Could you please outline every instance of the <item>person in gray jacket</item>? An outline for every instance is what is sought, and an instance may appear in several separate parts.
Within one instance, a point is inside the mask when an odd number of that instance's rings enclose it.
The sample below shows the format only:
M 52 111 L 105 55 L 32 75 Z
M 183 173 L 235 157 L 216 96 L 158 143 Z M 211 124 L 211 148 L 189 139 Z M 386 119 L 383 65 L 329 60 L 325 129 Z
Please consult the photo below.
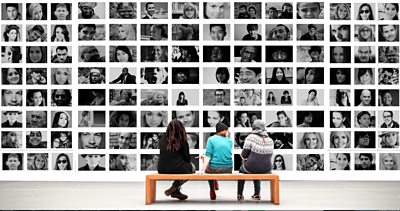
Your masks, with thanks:
M 272 166 L 271 161 L 271 157 L 273 153 L 274 148 L 274 144 L 273 140 L 269 137 L 266 131 L 266 127 L 265 123 L 261 120 L 256 120 L 252 126 L 252 132 L 246 137 L 241 155 L 243 161 L 238 173 L 251 174 L 258 174 L 271 173 Z M 254 180 L 254 194 L 251 198 L 252 200 L 259 201 L 260 199 L 260 180 Z M 239 201 L 244 201 L 243 192 L 245 181 L 246 180 L 238 180 L 237 199 Z

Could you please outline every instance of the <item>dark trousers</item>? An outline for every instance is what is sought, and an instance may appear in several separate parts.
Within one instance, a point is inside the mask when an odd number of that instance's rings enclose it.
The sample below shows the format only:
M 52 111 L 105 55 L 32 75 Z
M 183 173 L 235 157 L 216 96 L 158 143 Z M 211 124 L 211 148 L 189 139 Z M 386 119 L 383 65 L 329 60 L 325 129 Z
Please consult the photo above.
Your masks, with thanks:
M 254 195 L 259 195 L 260 193 L 260 187 L 261 181 L 259 180 L 253 180 L 254 186 Z M 245 180 L 238 180 L 238 185 L 237 194 L 239 195 L 243 195 L 243 191 L 245 183 Z M 242 165 L 239 170 L 239 173 L 249 174 L 249 172 L 248 172 L 244 169 L 243 164 Z
M 205 173 L 224 174 L 222 173 L 232 173 L 232 167 L 225 168 L 213 167 L 207 166 L 206 171 L 205 169 Z M 208 180 L 209 185 L 210 189 L 211 190 L 215 190 L 215 180 Z
M 177 190 L 179 190 L 184 183 L 188 181 L 189 180 L 174 180 L 173 184 L 171 185 L 177 187 Z M 192 173 L 195 173 L 196 169 L 195 165 L 192 163 L 191 162 L 192 168 Z

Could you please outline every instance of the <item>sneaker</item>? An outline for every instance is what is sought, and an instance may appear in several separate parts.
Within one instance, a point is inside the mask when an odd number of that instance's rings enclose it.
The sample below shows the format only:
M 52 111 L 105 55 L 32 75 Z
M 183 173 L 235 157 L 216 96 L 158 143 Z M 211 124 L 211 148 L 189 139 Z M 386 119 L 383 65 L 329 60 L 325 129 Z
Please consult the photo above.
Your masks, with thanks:
M 164 192 L 166 196 L 169 196 L 173 193 L 178 189 L 176 186 L 172 186 L 168 189 L 164 191 L 166 192 Z
M 215 180 L 215 190 L 219 190 L 219 185 L 218 180 Z
M 178 190 L 177 190 L 171 194 L 171 195 L 172 198 L 176 198 L 180 200 L 185 200 L 189 197 L 188 196 L 180 192 L 179 188 Z
M 255 195 L 251 196 L 251 199 L 254 201 L 260 201 L 261 197 L 260 199 L 260 195 Z
M 240 201 L 244 201 L 244 196 L 242 195 L 237 195 L 237 200 Z
M 210 199 L 212 200 L 216 200 L 216 195 L 215 190 L 210 190 Z

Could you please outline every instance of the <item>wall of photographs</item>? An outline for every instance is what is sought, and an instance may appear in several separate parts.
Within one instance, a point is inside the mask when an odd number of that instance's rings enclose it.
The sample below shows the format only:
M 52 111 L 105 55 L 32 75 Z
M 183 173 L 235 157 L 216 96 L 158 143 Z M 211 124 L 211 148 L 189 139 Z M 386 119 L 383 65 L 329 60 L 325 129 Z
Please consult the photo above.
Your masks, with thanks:
M 157 170 L 159 141 L 171 119 L 176 118 L 184 124 L 188 133 L 191 157 L 197 168 L 201 165 L 197 157 L 204 153 L 208 137 L 214 134 L 216 123 L 223 122 L 230 126 L 230 137 L 234 143 L 233 156 L 235 172 L 239 169 L 241 148 L 254 120 L 263 119 L 268 126 L 268 131 L 276 146 L 272 159 L 274 171 L 286 179 L 394 179 L 400 167 L 399 132 L 399 4 L 385 1 L 367 1 L 315 2 L 309 1 L 195 2 L 177 1 L 95 2 L 25 1 L 21 3 L 6 0 L 1 2 L 1 115 L 0 180 L 144 180 L 144 175 Z

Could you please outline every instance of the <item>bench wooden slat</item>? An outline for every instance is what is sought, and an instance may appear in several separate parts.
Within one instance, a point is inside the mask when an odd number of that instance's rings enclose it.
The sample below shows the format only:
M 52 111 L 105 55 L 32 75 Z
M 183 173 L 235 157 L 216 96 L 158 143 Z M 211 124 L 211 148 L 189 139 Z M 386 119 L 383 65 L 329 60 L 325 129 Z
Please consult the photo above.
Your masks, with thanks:
M 273 174 L 236 174 L 238 173 L 232 174 L 159 174 L 156 173 L 152 174 L 146 175 L 146 205 L 152 204 L 156 199 L 156 181 L 159 180 L 270 180 L 270 190 L 271 200 L 275 205 L 279 205 L 280 201 L 279 190 L 279 175 Z
M 214 179 L 227 180 L 274 180 L 279 179 L 279 176 L 275 174 L 150 174 L 146 176 L 150 178 L 150 179 L 161 180 L 210 180 Z

